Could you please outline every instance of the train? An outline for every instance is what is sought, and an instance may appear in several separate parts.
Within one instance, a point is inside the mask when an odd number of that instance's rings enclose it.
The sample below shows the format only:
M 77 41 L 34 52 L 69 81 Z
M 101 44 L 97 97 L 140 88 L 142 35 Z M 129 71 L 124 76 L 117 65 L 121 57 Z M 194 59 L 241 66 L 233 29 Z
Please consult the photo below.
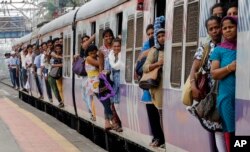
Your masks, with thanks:
M 81 36 L 85 34 L 89 35 L 96 34 L 95 45 L 102 46 L 102 34 L 105 28 L 111 28 L 116 36 L 121 35 L 122 43 L 122 59 L 125 64 L 125 68 L 121 71 L 121 82 L 120 86 L 121 96 L 121 101 L 119 106 L 122 124 L 124 132 L 116 135 L 121 136 L 153 151 L 158 149 L 149 148 L 149 144 L 152 138 L 145 105 L 140 100 L 142 92 L 138 85 L 138 81 L 134 74 L 135 62 L 140 52 L 143 43 L 147 38 L 144 33 L 147 25 L 154 22 L 155 17 L 164 15 L 166 19 L 165 27 L 166 31 L 166 37 L 164 55 L 163 77 L 164 81 L 163 88 L 163 127 L 165 139 L 166 151 L 183 151 L 198 152 L 205 151 L 210 152 L 214 151 L 214 140 L 213 135 L 202 127 L 197 119 L 190 114 L 186 109 L 181 100 L 181 95 L 184 84 L 190 72 L 194 54 L 198 46 L 204 44 L 208 38 L 205 25 L 205 21 L 210 15 L 210 8 L 217 2 L 227 3 L 231 0 L 110 0 L 106 1 L 102 0 L 92 0 L 79 8 L 71 11 L 55 19 L 29 34 L 17 40 L 14 45 L 34 43 L 39 34 L 41 40 L 45 41 L 63 34 L 63 90 L 65 107 L 63 110 L 73 113 L 77 110 L 78 116 L 87 119 L 88 111 L 82 98 L 81 85 L 82 78 L 73 74 L 72 69 L 73 55 L 79 53 Z M 239 51 L 237 51 L 236 106 L 235 120 L 236 124 L 236 135 L 250 135 L 250 92 L 250 55 L 248 41 L 250 38 L 250 14 L 248 10 L 250 9 L 250 2 L 247 0 L 238 0 L 238 6 L 239 14 L 237 46 Z M 95 99 L 97 117 L 96 122 L 91 122 L 103 128 L 104 121 L 103 108 L 100 102 Z M 33 84 L 32 92 L 33 96 L 39 95 L 37 90 Z M 138 5 L 139 1 L 142 5 L 142 9 L 138 10 Z M 45 102 L 49 99 L 45 97 Z

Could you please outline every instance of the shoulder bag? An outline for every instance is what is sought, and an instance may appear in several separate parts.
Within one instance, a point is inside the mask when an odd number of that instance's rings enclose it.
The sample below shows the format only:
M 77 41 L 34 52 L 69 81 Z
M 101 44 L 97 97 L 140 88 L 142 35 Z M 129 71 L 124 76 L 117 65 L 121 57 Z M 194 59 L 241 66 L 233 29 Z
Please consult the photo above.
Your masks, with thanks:
M 153 70 L 146 73 L 143 73 L 142 77 L 139 82 L 139 87 L 143 89 L 149 89 L 153 88 L 158 87 L 161 79 L 161 72 L 162 68 L 160 67 L 158 67 Z M 156 63 L 158 61 L 159 51 L 160 50 L 156 50 L 154 53 L 154 57 L 155 61 L 154 63 Z
M 74 73 L 80 76 L 87 76 L 87 73 L 85 69 L 85 59 L 84 59 L 80 57 L 78 57 L 78 58 L 73 64 L 73 68 L 72 69 Z
M 208 53 L 209 55 L 210 49 L 209 44 L 208 44 L 204 46 L 204 55 L 202 57 L 201 61 L 202 61 L 199 67 L 198 73 L 197 71 L 195 74 L 195 81 L 197 85 L 197 88 L 201 91 L 202 97 L 201 95 L 200 99 L 204 98 L 207 92 L 208 88 L 207 74 L 205 73 L 203 73 L 203 67 L 206 62 L 208 58 Z M 181 99 L 184 105 L 189 106 L 191 106 L 193 104 L 192 89 L 191 90 L 190 76 L 189 76 L 186 81 L 184 85 L 182 93 L 182 97 Z

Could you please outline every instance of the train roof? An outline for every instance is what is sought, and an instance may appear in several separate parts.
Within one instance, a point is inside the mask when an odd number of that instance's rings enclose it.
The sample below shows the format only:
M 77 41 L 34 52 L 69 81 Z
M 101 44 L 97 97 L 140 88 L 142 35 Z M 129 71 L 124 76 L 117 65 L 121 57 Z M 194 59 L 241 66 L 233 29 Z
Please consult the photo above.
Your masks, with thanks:
M 25 43 L 31 40 L 32 37 L 32 33 L 30 33 L 18 39 L 14 44 L 14 45 L 18 44 Z
M 76 17 L 76 21 L 83 20 L 88 18 L 99 14 L 108 10 L 125 2 L 129 0 L 126 0 L 97 0 L 93 0 L 80 7 Z
M 65 26 L 72 24 L 74 18 L 75 12 L 78 10 L 73 10 L 57 18 L 46 24 L 42 27 L 41 28 L 39 32 L 38 31 L 39 36 L 40 34 L 43 35 L 50 32 L 54 31 Z

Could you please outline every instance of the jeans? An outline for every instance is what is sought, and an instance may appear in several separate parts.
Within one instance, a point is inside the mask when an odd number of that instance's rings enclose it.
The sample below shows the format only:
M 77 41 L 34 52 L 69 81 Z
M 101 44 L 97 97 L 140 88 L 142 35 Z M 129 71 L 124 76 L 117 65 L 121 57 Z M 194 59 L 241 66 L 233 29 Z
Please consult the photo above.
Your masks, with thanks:
M 112 119 L 113 115 L 111 108 L 111 103 L 110 99 L 107 99 L 103 101 L 99 101 L 103 104 L 104 110 L 105 119 Z
M 21 70 L 21 76 L 20 74 L 21 80 L 21 85 L 23 89 L 27 81 L 28 76 L 27 78 L 27 70 L 23 68 Z
M 37 87 L 38 91 L 41 97 L 42 95 L 43 97 L 43 92 L 42 87 L 41 78 L 40 79 L 39 81 L 39 77 L 40 77 L 42 76 L 37 75 L 35 76 L 34 76 Z
M 18 89 L 20 87 L 19 84 L 19 78 L 17 74 L 17 69 L 15 68 L 13 68 L 9 71 L 11 71 L 11 81 L 13 81 L 13 87 L 16 87 L 17 84 Z

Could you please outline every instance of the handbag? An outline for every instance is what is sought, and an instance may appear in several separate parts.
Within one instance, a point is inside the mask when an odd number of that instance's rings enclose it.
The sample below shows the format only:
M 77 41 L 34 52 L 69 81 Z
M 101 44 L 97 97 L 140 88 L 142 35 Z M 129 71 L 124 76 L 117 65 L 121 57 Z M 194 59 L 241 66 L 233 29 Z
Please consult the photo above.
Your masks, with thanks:
M 211 90 L 204 99 L 203 99 L 196 105 L 195 110 L 197 114 L 200 118 L 205 118 L 203 119 L 209 120 L 213 122 L 220 122 L 220 116 L 218 111 L 216 107 L 216 102 L 218 91 L 218 81 L 215 81 L 214 85 L 211 89 Z
M 85 67 L 85 59 L 84 59 L 80 57 L 78 57 L 78 58 L 73 64 L 73 68 L 72 69 L 74 73 L 80 76 L 87 76 L 87 73 Z
M 49 74 L 52 78 L 56 79 L 60 79 L 62 76 L 62 67 L 53 67 L 50 72 Z
M 115 96 L 115 92 L 112 87 L 112 84 L 110 84 L 109 75 L 106 75 L 102 73 L 100 73 L 99 76 L 99 92 L 98 97 L 100 101 L 104 101 L 107 100 L 107 99 Z
M 143 73 L 142 77 L 139 82 L 139 87 L 143 89 L 149 89 L 153 88 L 158 87 L 161 79 L 161 74 L 162 68 L 160 67 L 158 67 L 154 69 L 153 70 L 146 73 Z M 154 53 L 154 57 L 155 61 L 154 63 L 157 62 L 159 54 L 159 52 L 157 49 Z
M 143 89 L 148 89 L 158 87 L 160 82 L 160 72 L 161 68 L 159 67 L 157 68 L 156 68 L 153 70 L 147 73 L 143 73 L 142 79 L 141 77 L 139 84 L 139 87 Z
M 206 96 L 209 87 L 208 86 L 207 74 L 203 72 L 203 67 L 207 60 L 209 52 L 210 52 L 210 45 L 208 44 L 204 46 L 204 53 L 205 53 L 202 57 L 201 61 L 202 61 L 199 67 L 198 73 L 197 71 L 195 74 L 195 81 L 197 85 L 197 87 L 201 92 L 201 96 L 198 101 L 202 99 Z M 189 106 L 191 106 L 193 103 L 192 91 L 191 87 L 190 78 L 190 74 L 186 81 L 183 88 L 182 95 L 181 99 L 184 105 Z

